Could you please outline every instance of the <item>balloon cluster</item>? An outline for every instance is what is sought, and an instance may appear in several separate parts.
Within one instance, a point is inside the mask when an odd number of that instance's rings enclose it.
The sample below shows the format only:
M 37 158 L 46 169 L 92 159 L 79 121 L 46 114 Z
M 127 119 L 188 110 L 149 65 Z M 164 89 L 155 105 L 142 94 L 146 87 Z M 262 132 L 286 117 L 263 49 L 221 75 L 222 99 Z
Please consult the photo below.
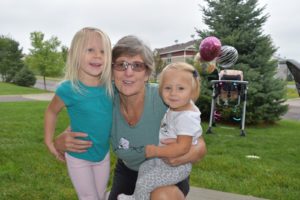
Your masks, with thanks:
M 213 72 L 217 67 L 217 65 L 223 68 L 228 68 L 235 64 L 238 58 L 238 53 L 236 49 L 234 47 L 226 45 L 222 46 L 221 42 L 218 38 L 213 36 L 209 36 L 209 37 L 204 38 L 201 42 L 199 46 L 199 51 L 196 55 L 194 59 L 195 63 L 199 66 L 200 70 L 201 73 L 205 74 L 209 74 Z

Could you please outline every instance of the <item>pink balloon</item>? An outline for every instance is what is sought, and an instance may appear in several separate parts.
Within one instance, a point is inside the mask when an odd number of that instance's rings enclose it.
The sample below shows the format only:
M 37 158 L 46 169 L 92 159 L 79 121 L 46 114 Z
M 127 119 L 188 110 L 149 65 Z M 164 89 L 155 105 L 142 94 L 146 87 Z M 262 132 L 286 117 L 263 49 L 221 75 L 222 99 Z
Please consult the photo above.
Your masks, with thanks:
M 221 47 L 221 43 L 219 39 L 213 36 L 211 36 L 204 38 L 201 42 L 199 47 L 199 51 L 202 59 L 205 61 L 211 61 L 217 57 L 220 53 Z

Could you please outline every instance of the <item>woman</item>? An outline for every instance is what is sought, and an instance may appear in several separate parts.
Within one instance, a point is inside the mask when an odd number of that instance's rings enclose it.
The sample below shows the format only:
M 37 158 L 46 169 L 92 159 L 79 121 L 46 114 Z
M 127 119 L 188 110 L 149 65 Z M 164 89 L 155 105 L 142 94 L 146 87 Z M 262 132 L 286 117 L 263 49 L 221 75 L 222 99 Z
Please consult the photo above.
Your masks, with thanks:
M 148 84 L 149 77 L 154 68 L 154 62 L 152 52 L 141 40 L 134 36 L 126 36 L 117 42 L 112 51 L 113 73 L 113 78 L 116 89 L 114 101 L 113 118 L 113 123 L 111 135 L 111 139 L 112 147 L 118 158 L 116 166 L 111 190 L 109 200 L 116 200 L 119 193 L 132 194 L 134 190 L 140 164 L 145 161 L 144 146 L 148 144 L 158 144 L 160 122 L 167 108 L 162 101 L 159 95 L 157 85 Z M 55 142 L 56 148 L 62 151 L 84 152 L 86 148 L 91 147 L 91 142 L 78 140 L 74 137 L 85 137 L 84 133 L 71 133 L 66 131 L 58 137 Z M 151 199 L 171 199 L 169 200 L 184 199 L 189 190 L 189 178 L 173 186 L 169 186 L 158 188 L 151 193 Z M 180 157 L 165 160 L 168 164 L 176 166 L 183 163 L 199 161 L 205 155 L 206 149 L 204 139 L 200 138 L 198 144 L 192 147 L 188 153 Z

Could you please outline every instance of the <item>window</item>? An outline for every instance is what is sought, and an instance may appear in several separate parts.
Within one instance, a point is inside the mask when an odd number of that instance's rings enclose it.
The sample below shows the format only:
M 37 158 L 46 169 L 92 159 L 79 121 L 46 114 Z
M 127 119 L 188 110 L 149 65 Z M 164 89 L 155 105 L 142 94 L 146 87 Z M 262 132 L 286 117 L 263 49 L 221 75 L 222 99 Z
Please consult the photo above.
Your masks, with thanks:
M 167 64 L 171 63 L 172 59 L 172 54 L 170 52 L 167 56 L 167 62 L 166 60 Z

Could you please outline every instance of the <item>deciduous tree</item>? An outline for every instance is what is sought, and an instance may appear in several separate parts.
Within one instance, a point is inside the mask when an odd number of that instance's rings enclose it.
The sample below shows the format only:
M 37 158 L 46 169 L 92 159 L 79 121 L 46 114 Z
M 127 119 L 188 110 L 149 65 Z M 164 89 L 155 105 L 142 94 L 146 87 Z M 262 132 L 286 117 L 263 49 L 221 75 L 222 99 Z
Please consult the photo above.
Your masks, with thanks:
M 46 88 L 46 84 L 45 77 L 48 76 L 57 76 L 61 75 L 62 72 L 65 64 L 64 55 L 60 50 L 60 46 L 61 42 L 59 41 L 57 37 L 52 37 L 48 40 L 44 40 L 44 34 L 41 32 L 32 32 L 30 35 L 32 49 L 30 49 L 30 53 L 26 58 L 26 62 L 28 66 L 32 69 L 36 71 L 43 77 L 45 90 Z

